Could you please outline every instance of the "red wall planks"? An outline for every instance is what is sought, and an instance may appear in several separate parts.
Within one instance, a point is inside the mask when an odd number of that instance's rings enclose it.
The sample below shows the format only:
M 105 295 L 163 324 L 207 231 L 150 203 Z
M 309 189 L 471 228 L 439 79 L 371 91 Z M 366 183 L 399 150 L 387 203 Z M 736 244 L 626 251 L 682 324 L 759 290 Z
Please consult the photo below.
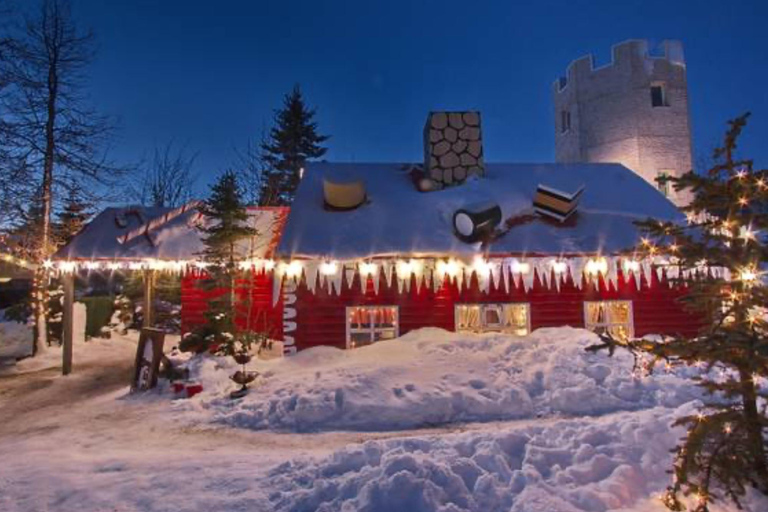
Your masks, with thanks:
M 650 285 L 644 280 L 638 292 L 634 279 L 625 280 L 620 273 L 616 287 L 609 286 L 600 278 L 599 286 L 589 283 L 577 288 L 569 277 L 559 290 L 543 286 L 537 275 L 531 290 L 527 292 L 510 277 L 508 292 L 501 283 L 498 289 L 492 286 L 488 293 L 481 292 L 474 277 L 469 286 L 460 290 L 454 280 L 435 291 L 425 285 L 417 289 L 415 277 L 411 279 L 410 290 L 399 293 L 394 275 L 391 286 L 387 286 L 384 276 L 379 273 L 379 294 L 375 293 L 372 278 L 367 278 L 366 291 L 362 292 L 359 273 L 350 285 L 343 281 L 341 294 L 330 293 L 319 282 L 313 294 L 302 280 L 296 291 L 296 346 L 299 350 L 320 345 L 346 347 L 346 307 L 361 305 L 399 305 L 399 326 L 401 335 L 415 329 L 432 326 L 454 331 L 454 304 L 461 303 L 526 302 L 530 305 L 531 329 L 568 325 L 578 327 L 584 326 L 583 301 L 588 300 L 632 300 L 635 334 L 639 336 L 652 333 L 694 335 L 701 324 L 700 319 L 685 310 L 679 299 L 686 293 L 684 289 L 670 288 L 666 282 L 659 282 L 654 272 Z M 272 276 L 260 272 L 253 277 L 251 315 L 258 319 L 257 328 L 264 328 L 276 339 L 282 338 L 282 299 L 272 307 Z M 203 322 L 208 300 L 216 294 L 200 289 L 200 275 L 186 275 L 182 281 L 182 327 L 185 332 Z M 248 286 L 237 292 L 243 301 Z
M 415 329 L 432 326 L 454 331 L 454 305 L 460 303 L 525 302 L 530 303 L 531 329 L 568 325 L 581 328 L 584 324 L 583 301 L 588 300 L 632 300 L 635 334 L 640 336 L 653 333 L 694 335 L 701 324 L 697 316 L 686 311 L 679 300 L 686 292 L 682 289 L 672 287 L 653 276 L 649 287 L 644 281 L 639 292 L 633 279 L 625 280 L 620 273 L 617 287 L 607 286 L 601 278 L 598 287 L 586 283 L 580 288 L 576 287 L 570 278 L 559 289 L 544 287 L 536 275 L 532 289 L 527 292 L 510 278 L 508 292 L 501 283 L 498 289 L 492 286 L 488 293 L 482 293 L 474 277 L 469 287 L 460 290 L 455 282 L 445 285 L 436 292 L 426 285 L 417 290 L 412 278 L 410 291 L 398 292 L 395 278 L 391 287 L 387 286 L 383 275 L 379 275 L 379 293 L 375 294 L 372 278 L 368 278 L 365 294 L 361 290 L 359 273 L 349 287 L 344 281 L 340 295 L 328 293 L 326 289 L 318 285 L 314 293 L 308 290 L 303 280 L 298 288 L 296 305 L 297 317 L 296 345 L 299 350 L 317 345 L 328 345 L 344 348 L 346 344 L 346 307 L 361 305 L 399 305 L 399 323 L 401 335 Z
M 237 319 L 238 325 L 243 328 L 250 322 L 253 330 L 266 331 L 272 337 L 276 339 L 282 339 L 282 303 L 278 302 L 274 307 L 272 303 L 272 275 L 262 272 L 248 273 L 246 278 L 237 281 L 236 292 L 239 304 L 243 306 L 247 305 L 249 292 L 251 297 L 250 320 L 246 308 L 241 309 Z M 182 317 L 182 332 L 185 333 L 206 322 L 205 314 L 208 309 L 208 302 L 213 298 L 222 294 L 223 290 L 204 290 L 203 281 L 206 276 L 201 273 L 190 273 L 183 276 L 181 284 Z

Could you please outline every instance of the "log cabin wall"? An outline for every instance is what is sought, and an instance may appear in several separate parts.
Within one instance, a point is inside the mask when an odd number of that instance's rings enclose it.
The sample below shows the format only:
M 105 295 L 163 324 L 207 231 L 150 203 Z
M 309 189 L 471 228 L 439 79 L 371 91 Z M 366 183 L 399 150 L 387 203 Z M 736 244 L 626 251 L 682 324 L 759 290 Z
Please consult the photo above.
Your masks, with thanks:
M 515 287 L 514 279 L 510 278 L 509 291 L 504 290 L 503 282 L 497 289 L 492 283 L 489 293 L 482 293 L 474 276 L 470 286 L 460 290 L 455 282 L 447 283 L 437 291 L 425 286 L 416 290 L 415 277 L 411 281 L 410 291 L 398 292 L 395 278 L 388 287 L 383 275 L 379 274 L 379 294 L 375 293 L 372 278 L 368 276 L 366 291 L 362 290 L 358 272 L 350 286 L 344 280 L 340 294 L 330 293 L 319 284 L 313 294 L 302 280 L 296 292 L 296 346 L 298 350 L 323 345 L 346 348 L 346 307 L 368 305 L 399 306 L 399 335 L 424 327 L 437 327 L 451 331 L 455 330 L 454 305 L 462 303 L 486 303 L 525 302 L 530 305 L 531 329 L 561 326 L 584 327 L 584 301 L 603 300 L 631 300 L 633 307 L 634 334 L 639 337 L 648 334 L 673 334 L 694 335 L 703 323 L 698 316 L 687 311 L 679 300 L 685 293 L 684 289 L 670 287 L 664 279 L 661 283 L 654 272 L 650 288 L 644 278 L 639 291 L 633 278 L 626 281 L 620 273 L 617 287 L 609 286 L 600 278 L 599 287 L 586 283 L 579 289 L 570 278 L 557 289 L 544 287 L 536 275 L 532 289 L 526 292 L 521 284 Z
M 249 291 L 251 296 L 250 313 L 250 323 L 253 330 L 260 331 L 266 331 L 273 339 L 282 339 L 283 335 L 282 325 L 282 300 L 273 306 L 272 301 L 273 279 L 272 273 L 262 272 L 248 272 L 246 278 L 237 281 L 237 296 L 240 307 L 238 312 L 237 323 L 239 327 L 245 328 L 248 322 L 248 314 L 247 302 Z M 210 300 L 223 294 L 225 290 L 205 290 L 203 286 L 204 274 L 200 273 L 189 273 L 183 276 L 181 284 L 181 294 L 182 308 L 181 312 L 182 328 L 182 333 L 189 332 L 197 326 L 206 323 L 205 315 Z

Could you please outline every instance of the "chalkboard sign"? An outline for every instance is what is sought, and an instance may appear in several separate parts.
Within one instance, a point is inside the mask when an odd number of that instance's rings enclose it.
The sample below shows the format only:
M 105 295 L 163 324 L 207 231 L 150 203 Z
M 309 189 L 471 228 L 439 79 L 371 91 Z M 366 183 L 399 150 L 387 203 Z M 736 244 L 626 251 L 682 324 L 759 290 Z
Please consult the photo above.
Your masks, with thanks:
M 144 391 L 155 387 L 157 383 L 160 365 L 163 354 L 164 339 L 165 333 L 161 329 L 147 328 L 143 328 L 141 331 L 135 360 L 134 373 L 131 386 L 131 392 Z

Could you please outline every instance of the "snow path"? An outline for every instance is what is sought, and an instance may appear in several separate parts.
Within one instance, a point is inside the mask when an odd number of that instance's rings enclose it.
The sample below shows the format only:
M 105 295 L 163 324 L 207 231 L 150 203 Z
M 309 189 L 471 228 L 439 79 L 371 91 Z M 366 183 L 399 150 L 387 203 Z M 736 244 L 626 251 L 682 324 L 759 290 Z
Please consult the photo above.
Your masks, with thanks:
M 498 429 L 504 427 L 504 422 L 462 425 L 400 432 L 328 432 L 311 435 L 288 433 L 258 432 L 221 426 L 185 426 L 168 414 L 168 404 L 166 398 L 136 400 L 126 395 L 132 360 L 120 351 L 112 360 L 79 365 L 72 376 L 62 377 L 56 368 L 0 377 L 0 510 L 5 512 L 60 511 L 80 510 L 95 511 L 246 510 L 250 511 L 273 510 L 263 487 L 269 469 L 287 460 L 325 457 L 344 447 L 369 441 Z M 537 422 L 525 420 L 517 424 L 532 424 Z
M 5 512 L 229 512 L 346 511 L 533 512 L 601 512 L 620 509 L 626 512 L 661 512 L 658 502 L 648 497 L 667 482 L 665 453 L 678 435 L 667 428 L 676 408 L 663 407 L 585 416 L 533 418 L 381 432 L 329 431 L 307 434 L 246 429 L 215 422 L 189 422 L 190 418 L 169 405 L 168 395 L 152 394 L 137 398 L 127 394 L 135 340 L 118 341 L 112 348 L 93 346 L 100 359 L 76 353 L 74 375 L 62 378 L 55 368 L 0 376 L 0 511 Z M 764 501 L 747 511 L 767 510 Z

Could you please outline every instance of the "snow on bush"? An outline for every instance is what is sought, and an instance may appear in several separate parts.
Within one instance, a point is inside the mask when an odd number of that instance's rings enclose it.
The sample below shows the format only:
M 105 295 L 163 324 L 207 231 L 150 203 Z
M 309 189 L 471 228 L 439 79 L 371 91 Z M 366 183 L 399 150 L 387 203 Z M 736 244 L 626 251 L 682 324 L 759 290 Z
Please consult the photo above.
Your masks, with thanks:
M 585 347 L 598 341 L 594 334 L 581 329 L 565 328 L 540 329 L 525 338 L 499 334 L 468 335 L 429 328 L 412 332 L 400 338 L 349 351 L 326 347 L 309 349 L 289 358 L 253 363 L 250 368 L 262 371 L 262 376 L 247 397 L 239 401 L 231 401 L 226 394 L 234 387 L 228 378 L 236 368 L 230 359 L 207 357 L 194 359 L 192 374 L 203 382 L 206 391 L 193 400 L 178 407 L 197 411 L 205 419 L 245 428 L 304 431 L 338 429 L 363 430 L 388 430 L 442 425 L 447 423 L 527 418 L 554 415 L 599 415 L 615 411 L 644 409 L 659 405 L 675 407 L 700 396 L 697 389 L 680 377 L 662 372 L 652 378 L 638 379 L 631 374 L 632 362 L 630 354 L 618 353 L 613 357 L 585 352 Z
M 657 408 L 643 411 L 616 413 L 605 417 L 564 420 L 543 420 L 492 431 L 374 441 L 349 446 L 322 460 L 299 459 L 279 465 L 271 472 L 268 487 L 276 490 L 269 495 L 272 506 L 278 511 L 307 512 L 353 511 L 380 512 L 396 510 L 457 512 L 462 511 L 565 512 L 618 510 L 661 491 L 669 484 L 670 450 L 681 434 L 680 429 L 669 428 L 675 417 L 692 412 L 694 404 L 686 404 L 679 409 Z M 659 503 L 646 502 L 640 510 L 663 510 Z

